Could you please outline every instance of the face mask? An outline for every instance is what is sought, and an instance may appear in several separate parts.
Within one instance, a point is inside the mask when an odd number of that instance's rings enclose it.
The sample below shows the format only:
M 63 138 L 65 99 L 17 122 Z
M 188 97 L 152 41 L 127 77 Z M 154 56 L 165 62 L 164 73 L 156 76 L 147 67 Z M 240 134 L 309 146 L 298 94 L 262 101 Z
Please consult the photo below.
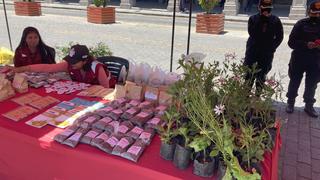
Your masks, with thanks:
M 271 13 L 272 8 L 271 10 L 271 8 L 261 8 L 260 12 L 261 12 L 262 15 L 264 11 L 265 12 Z
M 320 23 L 320 17 L 310 17 L 310 21 L 316 23 Z

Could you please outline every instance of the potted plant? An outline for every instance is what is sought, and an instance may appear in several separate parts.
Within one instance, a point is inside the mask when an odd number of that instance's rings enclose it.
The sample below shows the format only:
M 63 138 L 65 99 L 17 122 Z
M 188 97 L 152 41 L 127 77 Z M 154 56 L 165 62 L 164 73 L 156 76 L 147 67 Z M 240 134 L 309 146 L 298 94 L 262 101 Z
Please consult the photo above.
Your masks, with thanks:
M 215 164 L 214 157 L 210 157 L 210 146 L 212 142 L 211 142 L 209 138 L 202 134 L 200 134 L 193 139 L 189 146 L 194 149 L 195 155 L 193 167 L 193 173 L 196 175 L 204 177 L 210 177 L 213 175 L 214 171 L 214 166 Z
M 196 32 L 199 33 L 218 34 L 220 34 L 224 29 L 224 14 L 213 14 L 212 11 L 216 4 L 217 5 L 219 2 L 219 0 L 199 0 L 199 4 L 204 11 L 205 9 L 205 13 L 198 13 L 196 16 Z
M 115 23 L 115 7 L 106 7 L 107 4 L 107 0 L 93 0 L 93 2 L 94 6 L 88 6 L 87 9 L 87 21 L 91 23 L 102 24 L 106 24 Z
M 15 14 L 21 16 L 40 16 L 41 14 L 41 6 L 40 2 L 36 2 L 33 0 L 23 0 L 21 1 L 15 1 L 14 4 Z
M 110 49 L 106 44 L 102 42 L 98 42 L 95 46 L 89 46 L 89 51 L 90 55 L 91 55 L 95 57 L 110 56 L 112 56 L 112 53 Z M 71 46 L 78 44 L 80 44 L 76 42 L 72 42 L 72 41 L 67 44 L 69 45 L 61 46 L 56 46 L 58 57 L 61 59 L 68 55 L 68 54 L 70 50 Z
M 160 126 L 159 129 L 161 141 L 160 154 L 161 157 L 166 160 L 173 160 L 173 158 L 175 150 L 175 143 L 173 142 L 173 138 L 174 138 L 176 134 L 174 128 L 175 123 L 178 118 L 179 118 L 179 114 L 172 105 L 165 113 L 164 116 L 164 120 L 166 124 L 165 126 Z
M 181 169 L 185 169 L 189 166 L 192 152 L 192 150 L 189 145 L 191 141 L 191 134 L 190 136 L 191 128 L 190 126 L 189 123 L 185 125 L 177 129 L 177 131 L 178 136 L 176 137 L 180 137 L 177 142 L 173 160 L 174 165 L 178 168 Z

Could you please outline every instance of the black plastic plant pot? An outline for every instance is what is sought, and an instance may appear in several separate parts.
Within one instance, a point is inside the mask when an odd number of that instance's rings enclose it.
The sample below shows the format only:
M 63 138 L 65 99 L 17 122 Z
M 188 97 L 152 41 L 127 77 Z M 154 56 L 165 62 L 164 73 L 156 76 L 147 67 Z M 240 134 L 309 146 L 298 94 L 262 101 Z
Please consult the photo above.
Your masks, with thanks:
M 225 177 L 226 169 L 226 165 L 222 162 L 220 160 L 218 166 L 217 179 L 221 180 L 219 179 L 223 179 L 224 175 Z
M 180 169 L 185 169 L 189 166 L 191 154 L 192 153 L 191 149 L 188 149 L 183 147 L 178 144 L 176 144 L 175 152 L 174 155 L 173 162 L 176 167 Z
M 170 144 L 169 144 L 162 142 L 161 141 L 160 154 L 160 155 L 163 159 L 172 161 L 174 156 L 175 149 L 175 145 L 174 143 Z
M 200 162 L 196 159 L 194 160 L 193 169 L 193 173 L 198 176 L 205 177 L 212 177 L 214 172 L 214 168 L 215 164 L 214 159 L 210 159 L 212 160 L 208 162 Z

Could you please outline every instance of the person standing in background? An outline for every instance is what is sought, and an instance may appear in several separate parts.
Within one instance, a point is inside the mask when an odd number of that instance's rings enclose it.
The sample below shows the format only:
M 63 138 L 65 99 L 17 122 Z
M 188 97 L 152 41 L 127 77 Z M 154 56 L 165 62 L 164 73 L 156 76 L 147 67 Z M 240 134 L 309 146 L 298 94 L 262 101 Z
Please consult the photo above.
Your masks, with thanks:
M 245 78 L 250 83 L 248 84 L 252 87 L 255 81 L 256 87 L 256 95 L 259 96 L 265 82 L 267 73 L 271 70 L 272 66 L 273 57 L 276 50 L 281 43 L 283 39 L 283 28 L 282 24 L 280 20 L 277 16 L 271 14 L 272 6 L 272 2 L 269 0 L 261 0 L 259 4 L 259 13 L 253 15 L 249 18 L 248 25 L 248 29 L 249 37 L 247 41 L 244 65 L 249 67 L 251 70 L 256 65 L 258 72 L 254 73 L 248 73 Z
M 314 98 L 317 86 L 320 80 L 320 0 L 318 0 L 311 3 L 308 9 L 308 13 L 309 17 L 298 21 L 294 26 L 289 37 L 288 46 L 293 49 L 289 65 L 289 70 L 288 72 L 290 80 L 287 93 L 286 95 L 288 99 L 287 104 L 286 113 L 293 113 L 294 109 L 295 99 L 298 95 L 297 93 L 304 73 L 306 73 L 305 84 L 305 89 L 303 97 L 305 104 L 304 111 L 310 116 L 316 118 L 318 117 L 318 113 L 315 110 L 313 106 L 317 99 Z

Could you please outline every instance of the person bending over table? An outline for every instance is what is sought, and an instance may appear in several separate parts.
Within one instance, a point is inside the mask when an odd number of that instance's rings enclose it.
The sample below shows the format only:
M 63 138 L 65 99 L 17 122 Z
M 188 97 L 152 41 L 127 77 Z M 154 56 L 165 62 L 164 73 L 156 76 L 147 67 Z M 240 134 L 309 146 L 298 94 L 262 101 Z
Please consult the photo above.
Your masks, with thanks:
M 116 81 L 115 77 L 112 77 L 111 73 L 107 70 L 104 64 L 95 60 L 93 56 L 89 55 L 89 50 L 85 45 L 81 45 L 77 44 L 77 45 L 72 46 L 67 56 L 62 59 L 65 60 L 60 63 L 54 64 L 37 64 L 25 66 L 14 68 L 14 72 L 68 72 L 71 77 L 71 79 L 75 81 L 82 82 L 90 84 L 99 84 L 107 88 L 114 88 Z
M 28 27 L 23 30 L 23 31 L 21 40 L 18 47 L 16 48 L 14 58 L 14 66 L 17 67 L 29 65 L 34 64 L 55 64 L 55 52 L 54 48 L 48 46 L 43 42 L 38 30 L 36 28 L 32 27 Z

